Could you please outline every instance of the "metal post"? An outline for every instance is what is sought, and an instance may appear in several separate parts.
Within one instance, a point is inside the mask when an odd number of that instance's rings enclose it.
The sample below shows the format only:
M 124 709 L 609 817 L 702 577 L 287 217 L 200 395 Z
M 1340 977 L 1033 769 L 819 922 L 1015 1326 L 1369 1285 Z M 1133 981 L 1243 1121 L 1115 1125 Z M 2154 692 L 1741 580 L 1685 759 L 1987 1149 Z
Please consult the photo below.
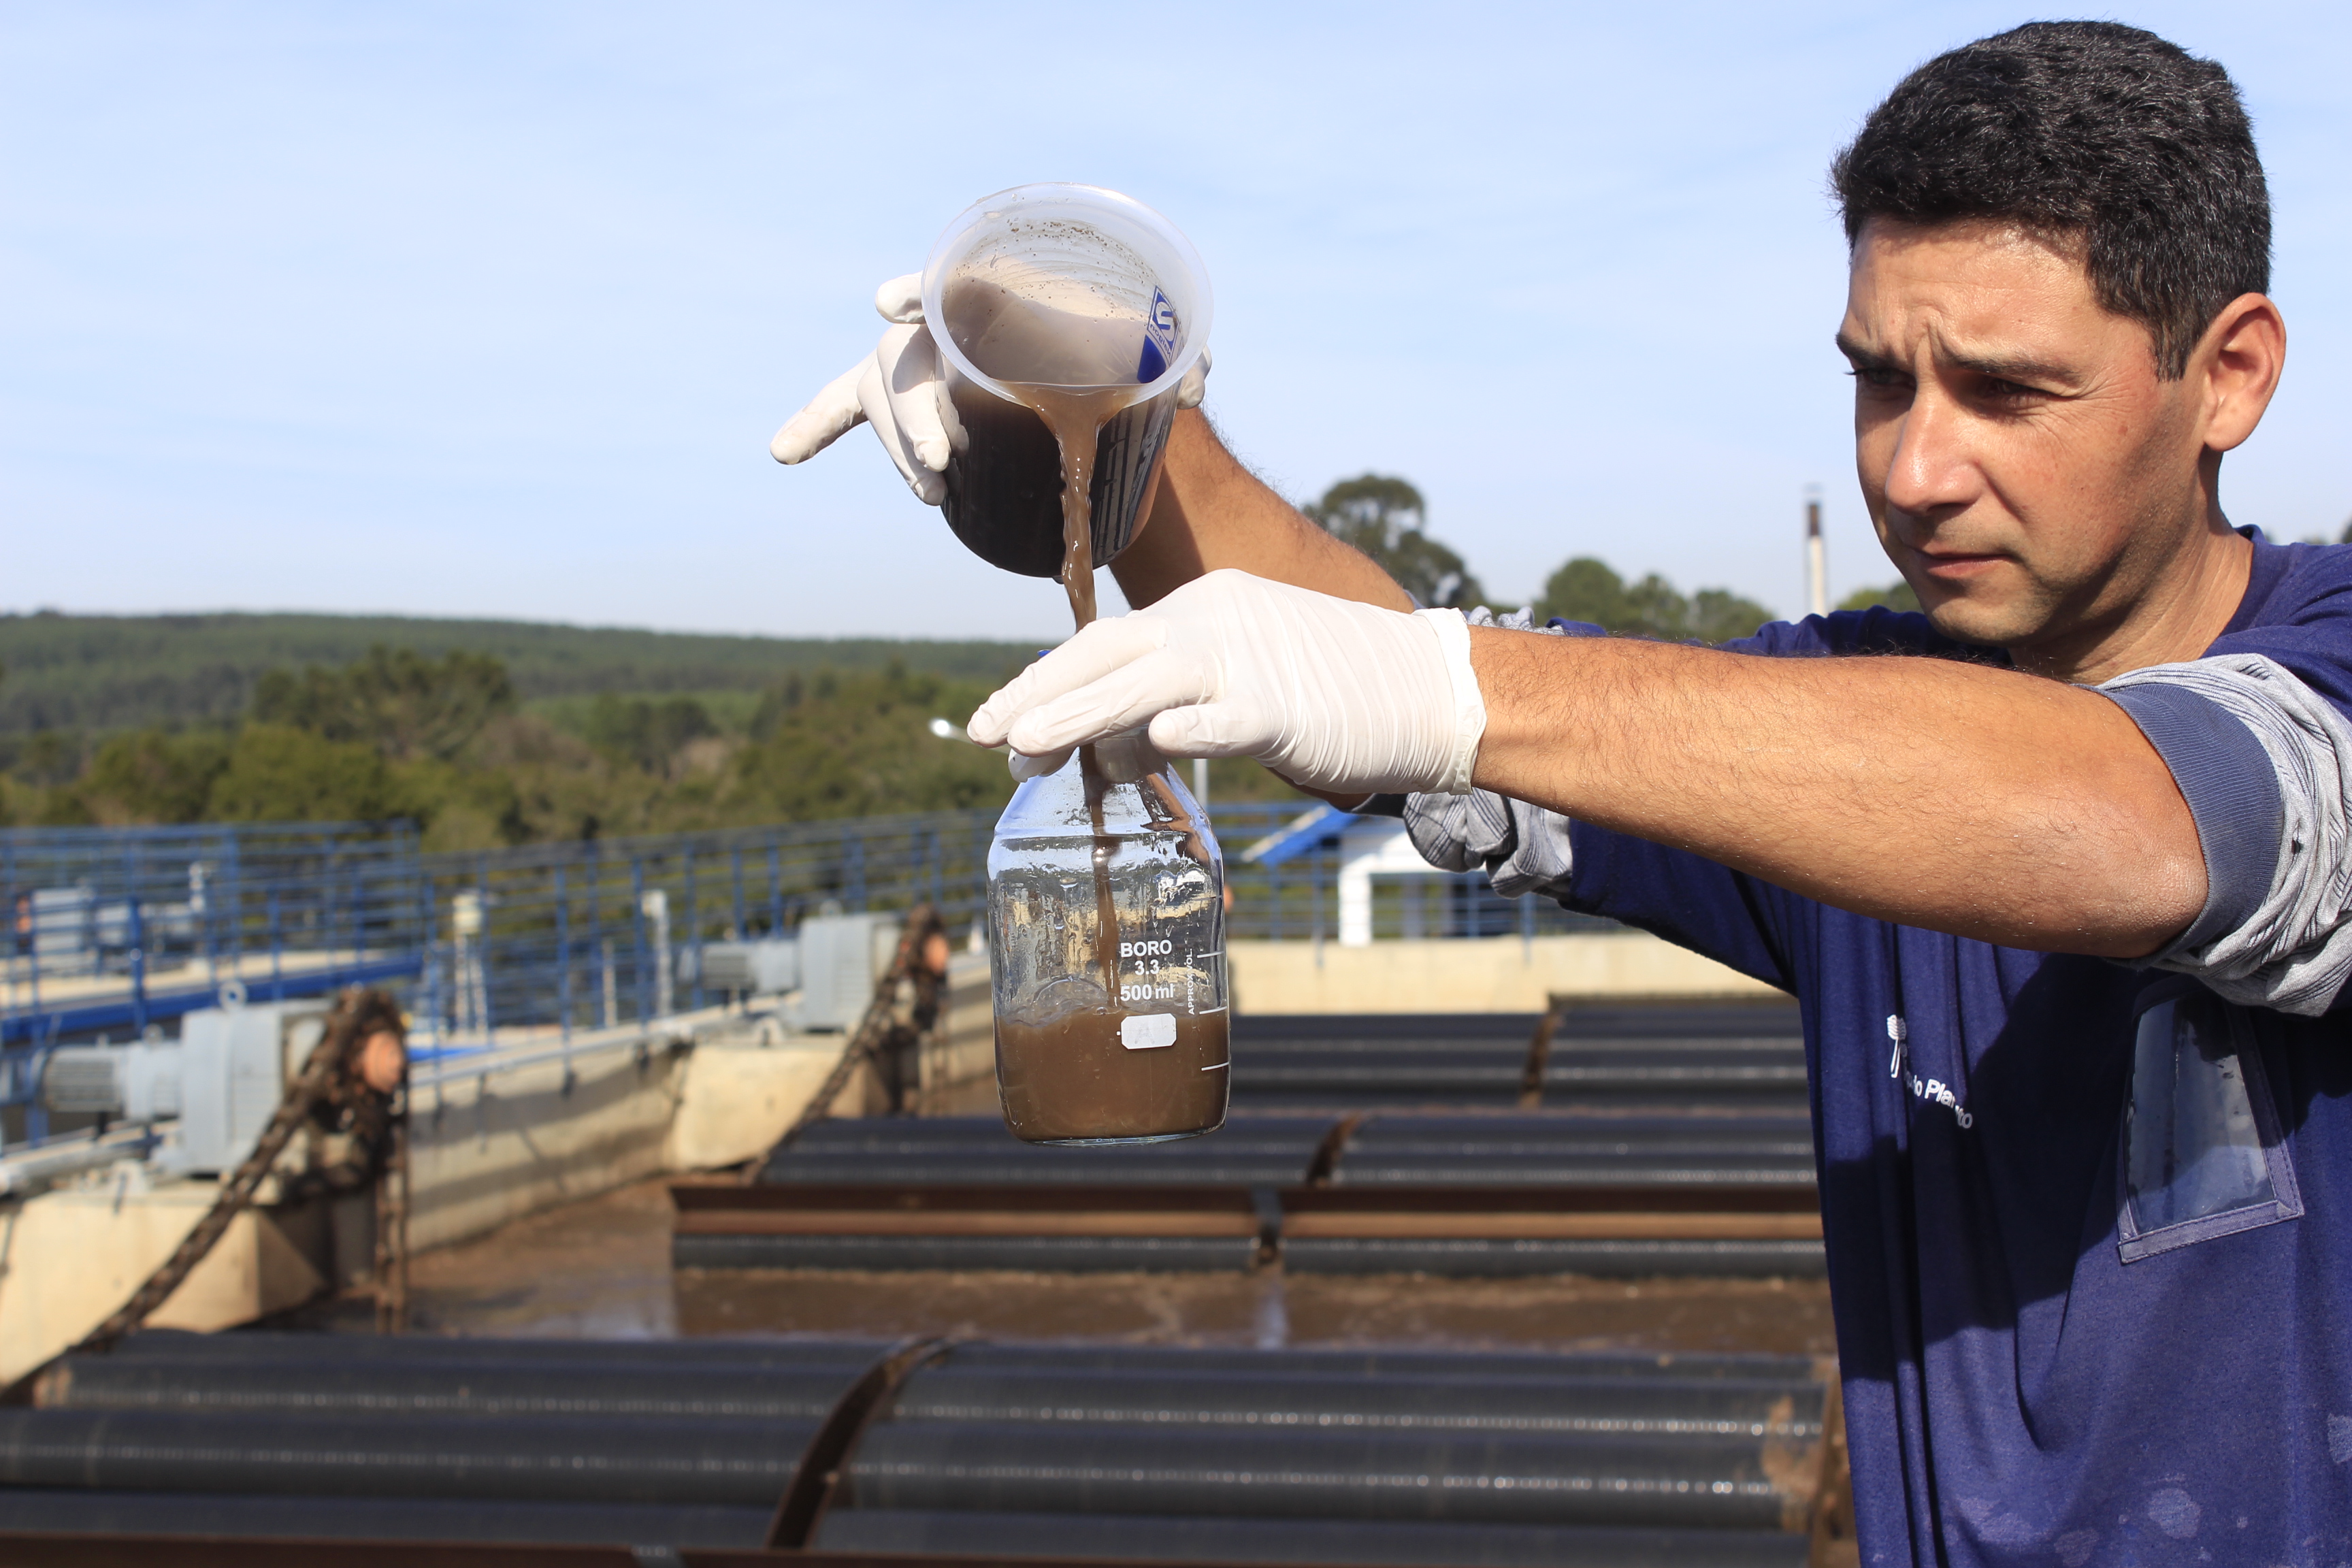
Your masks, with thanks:
M 37 1090 L 48 1055 L 55 1050 L 62 1017 L 49 1019 L 46 1047 L 37 1044 L 24 1058 L 25 1084 L 28 1094 L 24 1119 L 27 1143 L 37 1144 L 48 1136 L 47 1111 L 40 1101 Z
M 273 886 L 268 893 L 267 912 L 270 949 L 272 1000 L 283 1000 L 282 965 L 283 956 L 279 891 Z
M 556 932 L 559 1002 L 558 1005 L 560 1037 L 568 1047 L 572 1033 L 572 993 L 567 879 L 565 868 L 560 862 L 553 868 L 554 893 L 556 903 Z M 569 1082 L 570 1066 L 568 1055 L 565 1059 L 566 1079 Z
M 1523 962 L 1532 963 L 1532 942 L 1536 929 L 1536 916 L 1535 899 L 1532 894 L 1522 894 L 1519 900 L 1520 931 L 1523 948 Z
M 241 980 L 244 925 L 241 869 L 241 836 L 231 830 L 226 840 L 226 855 L 232 977 Z
M 844 870 L 844 903 L 848 910 L 864 911 L 866 902 L 866 886 L 865 844 L 862 835 L 852 833 L 847 837 L 845 846 Z
M 784 925 L 784 909 L 781 868 L 780 847 L 772 832 L 768 845 L 767 857 L 769 873 L 771 910 L 769 931 L 771 935 L 781 935 Z
M 1312 935 L 1316 965 L 1319 969 L 1323 964 L 1323 945 L 1324 936 L 1323 915 L 1324 870 L 1322 853 L 1318 850 L 1309 852 L 1311 870 L 1311 910 Z
M 732 905 L 732 918 L 730 935 L 732 941 L 742 942 L 746 935 L 746 918 L 743 853 L 738 846 L 730 851 Z
M 702 923 L 700 920 L 695 851 L 690 845 L 684 851 L 684 871 L 690 939 L 695 959 L 695 974 L 692 991 L 692 1006 L 698 1010 L 703 1005 L 703 950 Z M 665 963 L 668 957 L 666 945 Z
M 126 874 L 128 899 L 128 942 L 133 1029 L 143 1038 L 148 1021 L 147 997 L 145 988 L 146 969 L 144 945 L 145 941 L 140 885 L 141 867 L 135 844 L 126 850 Z
M 651 975 L 648 971 L 645 875 L 643 857 L 632 857 L 632 874 L 635 950 L 635 972 L 638 1021 L 643 1024 L 652 1017 Z
M 421 948 L 430 1043 L 436 1047 L 444 1043 L 445 1017 L 440 982 L 440 957 L 436 933 L 437 921 L 431 878 L 420 870 L 418 888 L 418 933 Z
M 479 1018 L 485 1047 L 495 1046 L 495 1029 L 489 977 L 490 939 L 490 900 L 487 884 L 487 857 L 477 857 L 477 890 L 481 910 L 480 935 L 477 945 L 476 969 Z
M 1818 485 L 1809 485 L 1806 493 L 1806 540 L 1808 586 L 1810 613 L 1815 616 L 1825 616 L 1829 609 L 1826 567 L 1825 542 L 1822 533 L 1821 489 Z

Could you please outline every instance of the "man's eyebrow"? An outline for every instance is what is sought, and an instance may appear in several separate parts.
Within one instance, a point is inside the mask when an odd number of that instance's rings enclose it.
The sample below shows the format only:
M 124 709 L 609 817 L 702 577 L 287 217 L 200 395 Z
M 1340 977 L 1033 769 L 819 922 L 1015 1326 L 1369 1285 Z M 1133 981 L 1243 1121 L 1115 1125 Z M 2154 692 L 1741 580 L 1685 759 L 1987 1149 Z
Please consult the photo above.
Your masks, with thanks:
M 1835 336 L 1834 342 L 1839 352 L 1858 368 L 1880 369 L 1885 368 L 1895 368 L 1895 362 L 1864 348 L 1841 331 Z
M 1990 353 L 1961 353 L 1942 350 L 1937 357 L 1946 365 L 1996 380 L 2042 388 L 2070 388 L 2075 384 L 2075 374 L 2062 365 L 2021 354 L 2009 355 Z M 1835 340 L 1836 348 L 1859 369 L 1903 369 L 1899 362 L 1865 348 L 1842 333 Z
M 2065 388 L 2074 384 L 2074 374 L 2063 366 L 2021 355 L 1946 353 L 1940 356 L 1948 364 L 1979 375 L 2027 386 Z

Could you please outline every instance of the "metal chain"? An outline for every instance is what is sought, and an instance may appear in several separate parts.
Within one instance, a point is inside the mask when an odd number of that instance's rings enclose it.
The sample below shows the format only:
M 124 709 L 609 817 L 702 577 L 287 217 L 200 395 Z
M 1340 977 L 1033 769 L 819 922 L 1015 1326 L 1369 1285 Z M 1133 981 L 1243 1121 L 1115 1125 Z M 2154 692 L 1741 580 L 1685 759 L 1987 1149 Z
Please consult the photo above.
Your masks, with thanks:
M 371 1023 L 400 1032 L 398 1009 L 381 993 L 354 988 L 340 997 L 319 1040 L 249 1154 L 222 1185 L 212 1206 L 168 1258 L 124 1304 L 66 1353 L 101 1353 L 143 1324 L 200 1264 L 251 1202 L 261 1183 L 316 1104 L 332 1095 L 351 1064 L 347 1060 L 373 1030 L 363 1027 Z
M 897 1032 L 928 1033 L 937 1018 L 944 976 L 932 969 L 924 952 L 933 936 L 945 937 L 945 924 L 933 907 L 927 904 L 912 909 L 904 923 L 891 966 L 877 982 L 869 1006 L 833 1068 L 798 1116 L 761 1161 L 754 1162 L 746 1171 L 745 1184 L 756 1183 L 768 1160 L 790 1145 L 806 1128 L 825 1118 L 859 1066 L 872 1059 Z M 911 1025 L 901 1025 L 896 1017 L 899 984 L 911 977 L 917 991 Z

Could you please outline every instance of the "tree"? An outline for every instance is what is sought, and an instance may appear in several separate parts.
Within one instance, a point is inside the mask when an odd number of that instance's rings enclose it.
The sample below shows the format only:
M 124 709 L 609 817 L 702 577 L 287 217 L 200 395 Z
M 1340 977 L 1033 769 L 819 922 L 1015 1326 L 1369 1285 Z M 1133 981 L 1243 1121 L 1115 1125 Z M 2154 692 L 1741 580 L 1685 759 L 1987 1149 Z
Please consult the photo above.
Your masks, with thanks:
M 177 735 L 150 728 L 113 737 L 100 744 L 78 787 L 97 819 L 110 823 L 185 824 L 204 820 L 213 785 L 228 765 L 230 745 L 224 736 L 204 731 Z
M 308 666 L 298 675 L 278 668 L 265 672 L 257 683 L 253 716 L 257 721 L 293 726 L 331 741 L 365 742 L 391 760 L 450 759 L 493 718 L 514 708 L 514 694 L 504 663 L 489 656 L 457 650 L 430 661 L 409 648 L 391 649 L 378 643 L 363 658 L 337 670 Z
M 1753 636 L 1760 627 L 1777 618 L 1763 605 L 1724 589 L 1701 589 L 1693 594 L 1687 622 L 1691 637 L 1715 645 Z
M 1485 593 L 1459 554 L 1425 533 L 1426 503 L 1415 487 L 1403 479 L 1369 473 L 1331 485 L 1318 500 L 1300 508 L 1303 513 L 1333 535 L 1369 556 L 1425 607 L 1466 607 L 1483 601 Z
M 1856 611 L 1880 605 L 1897 611 L 1916 613 L 1922 610 L 1921 603 L 1907 581 L 1899 580 L 1893 584 L 1881 588 L 1864 588 L 1855 590 L 1840 602 L 1836 607 L 1840 611 Z
M 291 725 L 257 721 L 244 726 L 230 752 L 227 765 L 214 784 L 207 801 L 210 819 L 229 821 L 375 821 L 406 814 L 384 759 L 374 747 L 362 742 L 331 740 Z
M 702 703 L 689 697 L 675 697 L 659 701 L 622 699 L 610 693 L 601 694 L 586 718 L 583 738 L 610 758 L 666 777 L 672 772 L 679 752 L 692 741 L 718 734 L 719 730 Z
M 1654 573 L 1629 585 L 1605 563 L 1590 556 L 1569 560 L 1548 579 L 1542 597 L 1531 608 L 1538 624 L 1552 618 L 1597 625 L 1614 634 L 1668 640 L 1717 643 L 1748 636 L 1774 617 L 1766 607 L 1726 589 L 1709 587 L 1686 597 L 1663 576 Z
M 999 805 L 1013 788 L 1002 757 L 956 740 L 942 740 L 928 730 L 932 717 L 965 720 L 989 692 L 984 682 L 949 681 L 895 665 L 883 672 L 820 673 L 788 703 L 782 691 L 767 716 L 763 738 L 737 756 L 722 803 L 744 820 L 803 820 L 895 812 Z

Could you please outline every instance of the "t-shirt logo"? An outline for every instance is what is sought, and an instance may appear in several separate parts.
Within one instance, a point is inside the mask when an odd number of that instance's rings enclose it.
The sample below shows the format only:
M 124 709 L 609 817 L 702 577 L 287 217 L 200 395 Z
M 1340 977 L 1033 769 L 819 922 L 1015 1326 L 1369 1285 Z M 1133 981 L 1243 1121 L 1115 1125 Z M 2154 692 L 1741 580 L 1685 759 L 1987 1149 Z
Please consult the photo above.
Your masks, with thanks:
M 1952 1110 L 1958 1128 L 1966 1131 L 1973 1126 L 1973 1116 L 1956 1097 L 1951 1088 L 1936 1078 L 1924 1079 L 1908 1071 L 1907 1039 L 1908 1032 L 1906 1021 L 1898 1015 L 1890 1015 L 1886 1020 L 1886 1032 L 1892 1043 L 1889 1076 L 1899 1082 L 1906 1081 L 1915 1098 Z

